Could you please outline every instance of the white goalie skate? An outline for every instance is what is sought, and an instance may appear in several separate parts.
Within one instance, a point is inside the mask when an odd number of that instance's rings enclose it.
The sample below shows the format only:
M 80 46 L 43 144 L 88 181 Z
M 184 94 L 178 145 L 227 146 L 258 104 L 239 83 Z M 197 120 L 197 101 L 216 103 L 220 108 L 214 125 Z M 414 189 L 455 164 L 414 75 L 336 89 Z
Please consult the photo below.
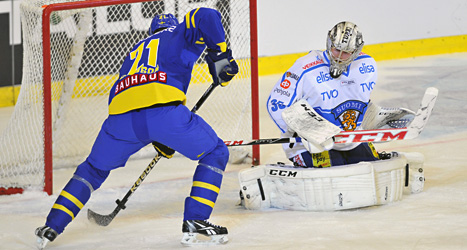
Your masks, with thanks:
M 211 223 L 206 220 L 187 220 L 183 222 L 182 228 L 183 236 L 180 244 L 187 246 L 202 245 L 211 245 L 226 244 L 228 241 L 227 235 L 228 233 L 227 228 L 211 224 Z

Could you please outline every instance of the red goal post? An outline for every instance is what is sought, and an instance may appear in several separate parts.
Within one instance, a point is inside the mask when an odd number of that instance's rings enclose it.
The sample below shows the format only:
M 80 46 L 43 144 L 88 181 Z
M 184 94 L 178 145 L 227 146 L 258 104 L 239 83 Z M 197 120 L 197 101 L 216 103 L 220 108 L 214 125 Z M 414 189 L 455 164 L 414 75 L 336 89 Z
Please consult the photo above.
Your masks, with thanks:
M 224 89 L 219 89 L 198 114 L 207 120 L 223 139 L 259 139 L 258 66 L 256 0 L 180 0 L 164 1 L 130 0 L 71 1 L 32 0 L 36 5 L 41 2 L 42 16 L 27 16 L 22 13 L 25 55 L 32 57 L 24 60 L 22 88 L 13 116 L 19 118 L 20 122 L 11 122 L 0 141 L 0 149 L 9 146 L 15 150 L 21 150 L 16 144 L 29 144 L 24 140 L 30 140 L 34 147 L 38 137 L 40 150 L 25 155 L 6 157 L 4 161 L 0 159 L 0 194 L 21 193 L 24 189 L 41 185 L 46 193 L 52 194 L 53 186 L 53 169 L 57 167 L 76 167 L 88 154 L 102 122 L 107 117 L 97 110 L 103 107 L 107 112 L 106 99 L 109 88 L 115 79 L 124 56 L 129 50 L 120 45 L 132 46 L 136 41 L 144 38 L 154 13 L 147 13 L 155 10 L 157 14 L 175 11 L 180 21 L 189 10 L 198 7 L 209 7 L 218 9 L 223 16 L 223 23 L 226 29 L 226 38 L 240 67 L 240 74 Z M 200 59 L 195 66 L 191 84 L 187 94 L 187 106 L 191 107 L 211 82 L 204 59 Z M 42 26 L 41 42 L 37 40 L 37 34 L 24 34 L 30 24 L 41 20 Z M 257 144 L 249 149 L 254 164 L 259 164 L 259 148 Z M 26 117 L 23 111 L 36 106 L 42 106 L 42 110 L 34 109 L 38 116 Z M 27 49 L 38 45 L 35 43 L 42 43 L 42 55 L 34 51 L 27 55 Z M 31 69 L 40 56 L 42 68 L 35 71 Z M 36 130 L 26 127 L 18 128 L 25 123 L 40 127 Z M 30 6 L 22 6 L 22 11 L 29 11 Z M 105 28 L 99 27 L 100 24 L 108 24 Z M 100 45 L 108 50 L 99 50 Z M 137 24 L 136 19 L 145 21 Z M 127 30 L 128 34 L 123 35 L 123 30 Z M 83 127 L 84 132 L 77 132 Z M 25 134 L 32 135 L 25 139 Z M 85 18 L 89 19 L 88 23 L 84 22 Z M 88 128 L 92 122 L 93 129 Z M 77 37 L 66 37 L 71 34 Z M 71 27 L 67 29 L 65 22 Z M 35 134 L 41 129 L 40 135 Z M 114 32 L 108 31 L 113 27 Z

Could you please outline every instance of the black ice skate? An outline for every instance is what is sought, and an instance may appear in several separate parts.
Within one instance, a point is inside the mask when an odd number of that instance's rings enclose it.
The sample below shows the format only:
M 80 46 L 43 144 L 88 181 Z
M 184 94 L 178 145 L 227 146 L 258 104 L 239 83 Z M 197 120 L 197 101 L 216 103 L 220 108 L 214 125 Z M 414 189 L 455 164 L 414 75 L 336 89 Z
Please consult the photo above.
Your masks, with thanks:
M 227 228 L 211 224 L 211 223 L 206 220 L 187 220 L 183 222 L 182 228 L 183 236 L 181 242 L 184 245 L 209 245 L 224 244 L 228 242 L 227 234 L 228 234 Z
M 57 237 L 58 233 L 54 230 L 51 228 L 47 226 L 43 226 L 38 228 L 35 230 L 35 235 L 37 236 L 37 240 L 36 242 L 39 249 L 44 249 L 47 244 L 50 240 L 51 243 Z

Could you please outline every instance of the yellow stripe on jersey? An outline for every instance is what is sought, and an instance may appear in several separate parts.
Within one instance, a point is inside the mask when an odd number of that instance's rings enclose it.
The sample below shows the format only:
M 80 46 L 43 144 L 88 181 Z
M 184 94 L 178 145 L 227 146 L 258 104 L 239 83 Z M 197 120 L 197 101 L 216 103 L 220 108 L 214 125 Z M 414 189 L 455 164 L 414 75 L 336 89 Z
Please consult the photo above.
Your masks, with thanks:
M 75 197 L 69 193 L 64 190 L 59 194 L 62 196 L 66 198 L 72 202 L 80 209 L 82 209 L 84 205 L 83 205 L 81 201 L 80 201 Z
M 195 42 L 197 44 L 205 44 L 204 40 L 201 36 L 200 40 Z
M 193 187 L 199 187 L 207 189 L 213 191 L 217 193 L 219 193 L 220 189 L 220 188 L 216 186 L 205 182 L 195 181 L 193 183 Z
M 194 12 L 191 18 L 191 23 L 192 21 L 193 28 L 196 28 L 195 22 L 195 18 L 194 20 L 196 14 L 199 10 L 199 8 L 197 8 Z
M 67 208 L 65 206 L 58 204 L 54 204 L 52 208 L 55 209 L 61 210 L 62 211 L 66 213 L 71 216 L 72 220 L 75 218 L 74 214 Z
M 227 48 L 227 46 L 226 42 L 222 42 L 215 45 L 218 45 L 220 48 L 221 52 L 226 52 Z
M 186 14 L 185 17 L 185 21 L 187 29 L 190 29 L 191 27 L 191 23 L 194 29 L 195 27 L 196 29 L 195 21 L 194 17 L 197 12 L 199 9 L 198 7 L 194 12 L 192 16 L 191 17 L 190 19 L 190 14 L 192 11 Z
M 152 83 L 138 86 L 136 86 L 128 89 L 122 92 L 117 94 L 112 100 L 109 106 L 109 115 L 121 114 L 133 110 L 137 109 L 151 106 L 155 104 L 162 104 L 171 102 L 180 101 L 184 104 L 186 103 L 186 96 L 184 92 L 172 86 L 155 82 Z
M 188 29 L 190 29 L 190 13 L 187 13 L 185 16 L 185 21 L 187 30 Z
M 193 199 L 201 203 L 209 206 L 213 208 L 215 204 L 215 203 L 207 199 L 199 197 L 193 196 L 189 196 Z
M 205 152 L 200 153 L 202 154 L 197 155 L 197 158 L 201 157 Z

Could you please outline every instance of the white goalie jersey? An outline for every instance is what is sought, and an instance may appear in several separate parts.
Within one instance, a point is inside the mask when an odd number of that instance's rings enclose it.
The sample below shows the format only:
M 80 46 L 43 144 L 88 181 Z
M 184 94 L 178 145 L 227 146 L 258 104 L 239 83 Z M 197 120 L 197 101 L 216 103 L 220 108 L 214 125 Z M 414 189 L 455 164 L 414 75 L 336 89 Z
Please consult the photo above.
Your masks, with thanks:
M 366 54 L 362 53 L 350 64 L 346 71 L 340 77 L 335 79 L 330 76 L 329 71 L 330 62 L 325 51 L 313 50 L 306 55 L 298 59 L 294 64 L 279 80 L 273 88 L 267 101 L 267 109 L 271 117 L 281 131 L 281 137 L 291 137 L 292 133 L 288 129 L 286 124 L 283 120 L 281 115 L 283 110 L 299 100 L 304 99 L 313 107 L 316 112 L 326 119 L 340 128 L 344 131 L 352 131 L 360 128 L 365 113 L 370 99 L 370 95 L 376 83 L 377 77 L 377 69 L 375 61 L 372 57 Z M 287 157 L 290 158 L 306 150 L 301 143 L 297 143 L 291 149 L 287 143 L 283 146 Z M 340 150 L 349 150 L 354 148 L 359 145 L 354 143 L 352 144 L 336 144 L 333 149 Z

